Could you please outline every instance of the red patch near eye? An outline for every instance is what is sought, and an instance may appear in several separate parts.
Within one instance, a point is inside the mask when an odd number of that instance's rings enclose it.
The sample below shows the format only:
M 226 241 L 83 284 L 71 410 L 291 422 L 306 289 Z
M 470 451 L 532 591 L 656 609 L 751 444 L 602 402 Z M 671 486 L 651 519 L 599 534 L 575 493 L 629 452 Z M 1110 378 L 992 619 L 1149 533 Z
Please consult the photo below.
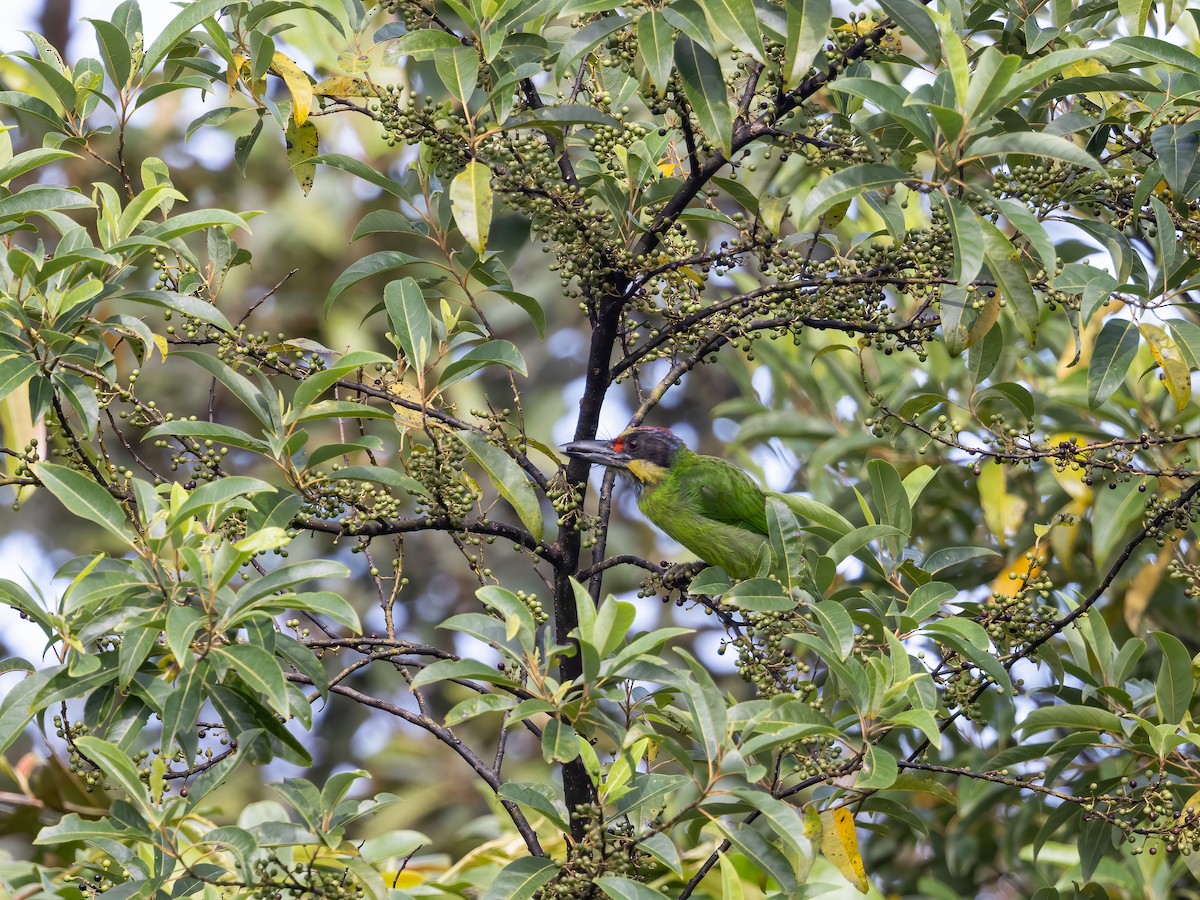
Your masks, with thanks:
M 612 440 L 611 446 L 612 450 L 617 453 L 620 453 L 624 452 L 624 437 L 619 437 Z

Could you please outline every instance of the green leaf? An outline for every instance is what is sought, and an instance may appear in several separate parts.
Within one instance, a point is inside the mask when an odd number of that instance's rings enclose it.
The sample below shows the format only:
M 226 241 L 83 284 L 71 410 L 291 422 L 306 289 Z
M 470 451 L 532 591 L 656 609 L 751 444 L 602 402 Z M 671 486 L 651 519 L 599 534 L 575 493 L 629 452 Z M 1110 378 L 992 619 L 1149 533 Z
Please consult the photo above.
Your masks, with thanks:
M 930 11 L 924 4 L 910 0 L 880 0 L 880 8 L 925 52 L 931 61 L 939 60 L 942 54 L 938 31 L 931 17 Z
M 497 793 L 498 798 L 505 801 L 517 803 L 542 815 L 552 824 L 564 832 L 568 831 L 566 809 L 556 796 L 552 787 L 545 784 L 533 783 L 507 782 L 501 786 Z
M 424 295 L 415 280 L 409 277 L 387 283 L 384 290 L 384 303 L 399 346 L 404 353 L 410 366 L 418 372 L 423 371 L 432 349 L 434 337 L 433 324 Z
M 324 312 L 327 316 L 334 301 L 349 287 L 373 275 L 408 265 L 427 262 L 422 258 L 398 251 L 387 250 L 374 252 L 358 260 L 339 275 L 329 290 L 324 303 Z
M 281 667 L 272 654 L 260 647 L 252 644 L 215 645 L 212 652 L 231 666 L 251 689 L 263 695 L 275 711 L 281 714 L 287 714 L 289 703 L 286 680 Z
M 132 61 L 129 43 L 124 32 L 109 21 L 88 18 L 87 20 L 96 31 L 97 45 L 106 71 L 117 90 L 121 92 L 129 82 L 132 69 Z
M 0 360 L 0 400 L 24 386 L 38 370 L 38 365 L 36 361 L 22 356 L 12 356 Z
M 708 671 L 698 660 L 685 650 L 677 647 L 674 651 L 682 657 L 693 675 L 693 680 L 684 684 L 684 697 L 691 712 L 695 728 L 695 735 L 701 744 L 710 765 L 715 765 L 725 752 L 728 724 L 726 704 L 719 688 Z
M 558 56 L 554 71 L 554 81 L 559 82 L 573 65 L 586 54 L 593 50 L 612 33 L 630 25 L 631 20 L 616 14 L 595 20 L 573 32 L 564 45 Z
M 965 287 L 975 279 L 982 267 L 984 256 L 984 244 L 983 231 L 977 213 L 963 202 L 947 195 L 939 193 L 934 195 L 940 198 L 946 211 L 954 249 L 954 276 L 960 286 Z
M 1074 705 L 1051 705 L 1031 710 L 1015 729 L 1027 736 L 1043 731 L 1057 728 L 1069 731 L 1084 730 L 1106 731 L 1116 735 L 1122 735 L 1121 718 L 1116 714 L 1104 709 Z
M 408 190 L 398 182 L 384 175 L 360 160 L 340 154 L 324 154 L 313 159 L 314 163 L 340 169 L 356 176 L 397 197 L 402 200 L 411 202 L 411 196 Z M 429 31 L 423 31 L 417 33 L 426 34 L 436 33 Z
M 258 479 L 244 476 L 229 476 L 202 485 L 193 491 L 174 513 L 173 518 L 175 523 L 185 523 L 194 516 L 199 517 L 212 507 L 225 504 L 236 497 L 275 491 L 274 486 Z
M 1134 523 L 1142 518 L 1145 510 L 1145 495 L 1136 489 L 1145 483 L 1144 479 L 1136 478 L 1129 481 L 1117 481 L 1115 489 L 1105 489 L 1097 492 L 1092 517 L 1093 560 L 1097 566 L 1106 566 L 1122 539 Z
M 5 185 L 17 177 L 43 165 L 63 159 L 70 158 L 77 158 L 77 154 L 62 149 L 44 148 L 35 148 L 17 154 L 0 166 L 0 185 Z
M 339 594 L 329 591 L 301 592 L 287 602 L 289 607 L 327 617 L 358 635 L 363 631 L 357 614 L 353 607 Z
M 1097 171 L 1101 170 L 1098 161 L 1083 149 L 1065 138 L 1049 134 L 1034 132 L 1010 132 L 994 136 L 981 137 L 969 143 L 965 152 L 970 155 L 986 158 L 992 156 L 1001 156 L 1013 153 L 1056 159 Z
M 647 72 L 658 96 L 665 95 L 674 62 L 673 56 L 674 29 L 667 21 L 660 10 L 652 10 L 643 14 L 637 21 L 638 49 L 647 68 Z
M 595 879 L 594 883 L 601 888 L 606 895 L 614 900 L 668 900 L 668 895 L 650 887 L 643 883 L 621 876 L 606 875 Z
M 212 227 L 223 227 L 240 229 L 249 233 L 250 229 L 244 217 L 229 211 L 220 209 L 195 210 L 175 216 L 164 222 L 146 229 L 146 236 L 165 243 L 190 233 Z M 118 245 L 108 248 L 115 251 Z
M 523 375 L 527 374 L 524 360 L 516 346 L 509 341 L 494 339 L 472 348 L 459 359 L 448 365 L 441 375 L 438 384 L 440 388 L 444 388 L 488 366 L 499 365 Z
M 1182 723 L 1189 710 L 1194 694 L 1194 683 L 1191 657 L 1185 645 L 1174 635 L 1163 632 L 1151 632 L 1162 652 L 1162 659 L 1155 687 L 1155 696 L 1160 721 L 1165 724 L 1176 725 Z
M 0 106 L 6 106 L 27 113 L 40 119 L 48 124 L 54 132 L 62 133 L 66 131 L 67 127 L 62 116 L 56 110 L 43 100 L 23 92 L 17 91 L 0 91 Z
M 950 567 L 969 560 L 986 556 L 999 557 L 999 553 L 993 549 L 978 547 L 950 547 L 939 549 L 931 552 L 921 565 L 922 569 L 931 575 Z
M 478 52 L 472 47 L 454 47 L 449 53 L 442 52 L 434 55 L 434 62 L 437 73 L 451 95 L 458 98 L 465 106 L 475 90 L 480 66 Z
M 486 248 L 493 211 L 493 193 L 491 187 L 491 169 L 477 160 L 473 160 L 452 180 L 450 188 L 451 207 L 455 222 L 466 240 L 475 251 L 482 255 Z
M 261 424 L 269 430 L 273 430 L 276 423 L 273 420 L 272 405 L 263 391 L 247 378 L 236 371 L 220 358 L 196 351 L 182 350 L 174 352 L 173 357 L 186 359 L 194 363 L 211 374 L 258 419 Z
M 711 26 L 730 41 L 732 45 L 761 63 L 765 61 L 765 52 L 761 38 L 759 25 L 752 0 L 700 0 L 701 5 Z
M 400 35 L 388 48 L 389 58 L 397 59 L 407 57 L 417 60 L 435 60 L 441 53 L 462 47 L 462 41 L 453 34 L 432 28 L 423 28 L 409 31 Z M 375 33 L 374 38 L 378 43 L 392 36 L 386 32 L 387 26 Z
M 168 184 L 159 184 L 149 187 L 136 196 L 122 212 L 116 228 L 118 239 L 125 239 L 132 234 L 136 226 L 165 202 L 177 200 L 186 201 L 187 197 Z
M 873 541 L 893 541 L 908 538 L 908 532 L 890 525 L 876 524 L 857 527 L 838 539 L 823 555 L 837 564 L 848 558 Z
M 904 182 L 909 176 L 895 167 L 881 165 L 865 164 L 848 167 L 820 180 L 808 194 L 796 222 L 811 221 L 837 204 L 850 200 L 869 190 L 877 190 Z
M 844 661 L 848 658 L 854 644 L 854 626 L 850 615 L 840 603 L 832 600 L 825 600 L 810 606 L 815 622 L 830 645 L 838 654 L 839 658 Z
M 741 582 L 725 593 L 722 600 L 733 607 L 757 612 L 790 610 L 796 606 L 796 601 L 785 593 L 783 587 L 779 582 L 769 578 L 753 578 Z
M 147 787 L 140 779 L 137 769 L 128 755 L 109 742 L 91 735 L 83 735 L 75 739 L 75 745 L 84 756 L 102 769 L 106 777 L 127 793 L 132 801 L 144 810 L 150 809 L 152 805 Z
M 233 327 L 222 313 L 212 304 L 195 296 L 169 291 L 150 291 L 131 292 L 121 295 L 119 299 L 150 305 L 160 309 L 169 310 L 214 326 L 222 331 L 229 332 L 233 331 Z
M 1106 321 L 1096 340 L 1088 370 L 1088 406 L 1094 409 L 1102 405 L 1123 382 L 1133 362 L 1139 343 L 1139 332 L 1136 324 L 1129 320 L 1112 318 Z
M 474 432 L 456 432 L 456 435 L 483 469 L 498 492 L 514 509 L 522 522 L 536 540 L 540 540 L 543 533 L 543 522 L 541 506 L 528 478 L 517 463 L 505 452 L 482 435 Z
M 124 543 L 131 545 L 135 543 L 135 536 L 124 510 L 106 489 L 86 475 L 68 467 L 43 462 L 36 465 L 35 474 L 42 483 L 72 514 L 100 525 Z
M 1159 126 L 1152 131 L 1150 136 L 1151 142 L 1157 156 L 1162 174 L 1172 192 L 1178 196 L 1184 196 L 1185 188 L 1200 152 L 1200 135 L 1195 122 L 1180 124 L 1172 123 Z
M 983 232 L 985 261 L 996 283 L 997 289 L 1006 302 L 1016 310 L 1018 324 L 1030 339 L 1035 335 L 1040 318 L 1040 309 L 1032 288 L 1028 273 L 1021 261 L 1019 253 L 1010 240 L 997 228 L 989 222 L 980 220 L 980 226 Z
M 415 495 L 425 495 L 428 491 L 420 482 L 401 471 L 383 466 L 346 466 L 329 473 L 326 480 L 331 481 L 347 480 L 377 483 L 400 490 L 407 491 Z
M 890 787 L 896 780 L 898 773 L 898 765 L 895 756 L 890 752 L 875 745 L 869 745 L 864 756 L 862 773 L 855 783 L 855 789 L 860 790 L 878 790 Z
M 168 435 L 199 438 L 205 440 L 212 440 L 260 454 L 270 454 L 270 447 L 266 442 L 252 437 L 241 430 L 228 426 L 201 421 L 174 420 L 160 424 L 149 430 L 144 436 L 148 439 Z
M 559 106 L 548 106 L 520 113 L 505 120 L 499 127 L 501 131 L 532 128 L 561 130 L 573 125 L 588 126 L 614 126 L 618 124 L 613 117 L 594 108 L 580 104 L 564 104 Z
M 1128 31 L 1134 35 L 1140 35 L 1145 31 L 1149 13 L 1154 0 L 1118 0 L 1118 9 Z
M 787 20 L 787 35 L 783 70 L 785 91 L 796 87 L 811 68 L 818 53 L 822 50 L 830 28 L 832 13 L 830 0 L 785 0 Z
M 319 151 L 319 134 L 315 123 L 307 120 L 300 124 L 295 123 L 294 118 L 289 118 L 285 135 L 287 160 L 293 174 L 302 189 L 302 193 L 307 196 L 314 183 L 317 166 L 315 160 Z
M 543 759 L 548 763 L 565 763 L 577 759 L 580 755 L 580 738 L 577 732 L 570 724 L 552 717 L 544 725 L 542 735 L 542 751 Z
M 506 865 L 498 874 L 484 895 L 482 900 L 528 900 L 559 872 L 559 866 L 550 858 L 529 856 L 514 860 Z
M 48 210 L 73 209 L 94 206 L 92 201 L 77 191 L 56 187 L 31 186 L 0 200 L 0 221 L 21 218 L 31 213 L 39 213 Z
M 195 0 L 186 5 L 150 45 L 145 52 L 143 67 L 145 72 L 150 72 L 162 61 L 178 42 L 204 20 L 227 8 L 244 5 L 247 0 Z
M 1177 45 L 1155 38 L 1140 36 L 1119 38 L 1111 43 L 1113 47 L 1123 50 L 1138 59 L 1161 64 L 1200 76 L 1200 57 Z
M 702 47 L 685 34 L 681 33 L 676 40 L 674 56 L 688 102 L 700 125 L 701 129 L 711 142 L 719 146 L 726 157 L 732 156 L 733 113 L 728 95 L 728 91 L 719 62 Z

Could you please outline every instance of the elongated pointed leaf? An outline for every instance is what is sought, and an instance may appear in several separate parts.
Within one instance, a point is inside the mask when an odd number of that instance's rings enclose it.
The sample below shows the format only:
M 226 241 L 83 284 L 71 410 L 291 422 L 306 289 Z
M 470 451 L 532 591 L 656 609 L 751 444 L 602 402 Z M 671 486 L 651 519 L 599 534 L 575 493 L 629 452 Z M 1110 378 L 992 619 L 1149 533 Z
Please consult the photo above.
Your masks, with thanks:
M 855 197 L 868 190 L 877 190 L 896 185 L 908 178 L 905 173 L 892 166 L 865 164 L 843 169 L 820 181 L 806 197 L 798 221 L 812 220 L 837 204 Z
M 473 159 L 453 180 L 450 188 L 451 208 L 456 224 L 466 240 L 478 254 L 482 254 L 486 249 L 493 209 L 493 193 L 491 187 L 491 171 L 485 164 Z
M 1133 322 L 1125 319 L 1110 319 L 1104 325 L 1096 340 L 1088 371 L 1088 403 L 1092 409 L 1104 403 L 1123 382 L 1137 352 L 1139 330 Z
M 830 28 L 832 13 L 830 0 L 786 0 L 787 30 L 783 71 L 785 83 L 784 87 L 789 90 L 797 86 L 812 66 L 817 55 L 822 49 Z
M 373 275 L 405 266 L 425 262 L 420 258 L 400 251 L 386 250 L 372 253 L 358 260 L 339 275 L 327 294 L 324 305 L 324 312 L 327 314 L 333 303 L 341 294 L 351 286 Z
M 688 102 L 702 130 L 712 143 L 720 147 L 726 157 L 732 155 L 732 139 L 733 113 L 720 64 L 702 47 L 685 34 L 680 34 L 676 41 L 674 56 Z
M 1162 373 L 1163 383 L 1175 403 L 1177 411 L 1182 412 L 1189 404 L 1191 397 L 1191 383 L 1189 367 L 1182 351 L 1164 329 L 1156 325 L 1147 323 L 1138 327 Z
M 1028 337 L 1035 336 L 1040 317 L 1040 310 L 1027 272 L 1016 249 L 1000 230 L 989 222 L 980 220 L 984 241 L 984 255 L 985 261 L 996 283 L 997 289 L 1008 304 L 1014 308 L 1018 323 Z
M 132 544 L 134 540 L 134 532 L 122 507 L 105 488 L 87 476 L 71 468 L 43 462 L 36 466 L 35 473 L 44 486 L 74 515 L 94 522 L 125 543 Z
M 661 11 L 653 10 L 642 15 L 637 23 L 638 47 L 651 81 L 660 97 L 665 93 L 673 65 L 673 49 L 674 29 L 666 20 Z
M 407 277 L 390 283 L 384 289 L 385 306 L 399 345 L 405 354 L 410 365 L 419 372 L 423 370 L 432 348 L 433 336 L 433 325 L 423 293 L 414 279 Z
M 223 9 L 244 5 L 247 0 L 195 0 L 184 7 L 151 44 L 145 53 L 143 68 L 145 72 L 150 72 L 161 62 L 180 39 L 189 33 L 205 19 L 218 13 Z
M 984 158 L 1015 153 L 1057 159 L 1094 170 L 1099 171 L 1100 167 L 1098 161 L 1080 147 L 1065 138 L 1054 135 L 1035 132 L 1014 132 L 995 136 L 983 137 L 971 142 L 965 150 L 969 154 Z
M 457 436 L 486 473 L 499 494 L 512 505 L 521 521 L 534 537 L 540 540 L 543 532 L 543 519 L 540 503 L 525 473 L 509 455 L 482 435 L 472 432 L 456 432 Z
M 712 27 L 727 38 L 735 47 L 760 62 L 765 62 L 765 54 L 754 5 L 752 0 L 701 0 L 701 4 Z

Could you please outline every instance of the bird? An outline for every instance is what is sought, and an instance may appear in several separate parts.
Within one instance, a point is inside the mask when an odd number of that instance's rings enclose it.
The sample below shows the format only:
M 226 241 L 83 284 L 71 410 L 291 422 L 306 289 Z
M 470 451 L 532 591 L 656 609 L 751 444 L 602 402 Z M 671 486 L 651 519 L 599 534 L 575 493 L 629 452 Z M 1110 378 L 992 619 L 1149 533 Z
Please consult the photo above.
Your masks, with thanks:
M 767 498 L 762 488 L 744 471 L 719 457 L 699 454 L 690 449 L 679 436 L 666 428 L 636 425 L 611 440 L 576 440 L 561 446 L 568 456 L 615 469 L 632 481 L 638 492 L 638 507 L 648 520 L 708 564 L 722 567 L 733 579 L 743 580 L 755 577 L 770 558 L 766 504 Z

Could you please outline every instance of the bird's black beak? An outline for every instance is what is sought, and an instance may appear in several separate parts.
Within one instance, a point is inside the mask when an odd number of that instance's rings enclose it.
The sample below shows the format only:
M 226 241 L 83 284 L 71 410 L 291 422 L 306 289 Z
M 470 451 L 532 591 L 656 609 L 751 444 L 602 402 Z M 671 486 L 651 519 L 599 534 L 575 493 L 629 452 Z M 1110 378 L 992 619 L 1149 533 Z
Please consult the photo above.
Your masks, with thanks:
M 615 451 L 612 446 L 611 442 L 602 440 L 583 440 L 566 443 L 561 447 L 568 456 L 608 467 L 627 468 L 631 458 L 628 454 Z

